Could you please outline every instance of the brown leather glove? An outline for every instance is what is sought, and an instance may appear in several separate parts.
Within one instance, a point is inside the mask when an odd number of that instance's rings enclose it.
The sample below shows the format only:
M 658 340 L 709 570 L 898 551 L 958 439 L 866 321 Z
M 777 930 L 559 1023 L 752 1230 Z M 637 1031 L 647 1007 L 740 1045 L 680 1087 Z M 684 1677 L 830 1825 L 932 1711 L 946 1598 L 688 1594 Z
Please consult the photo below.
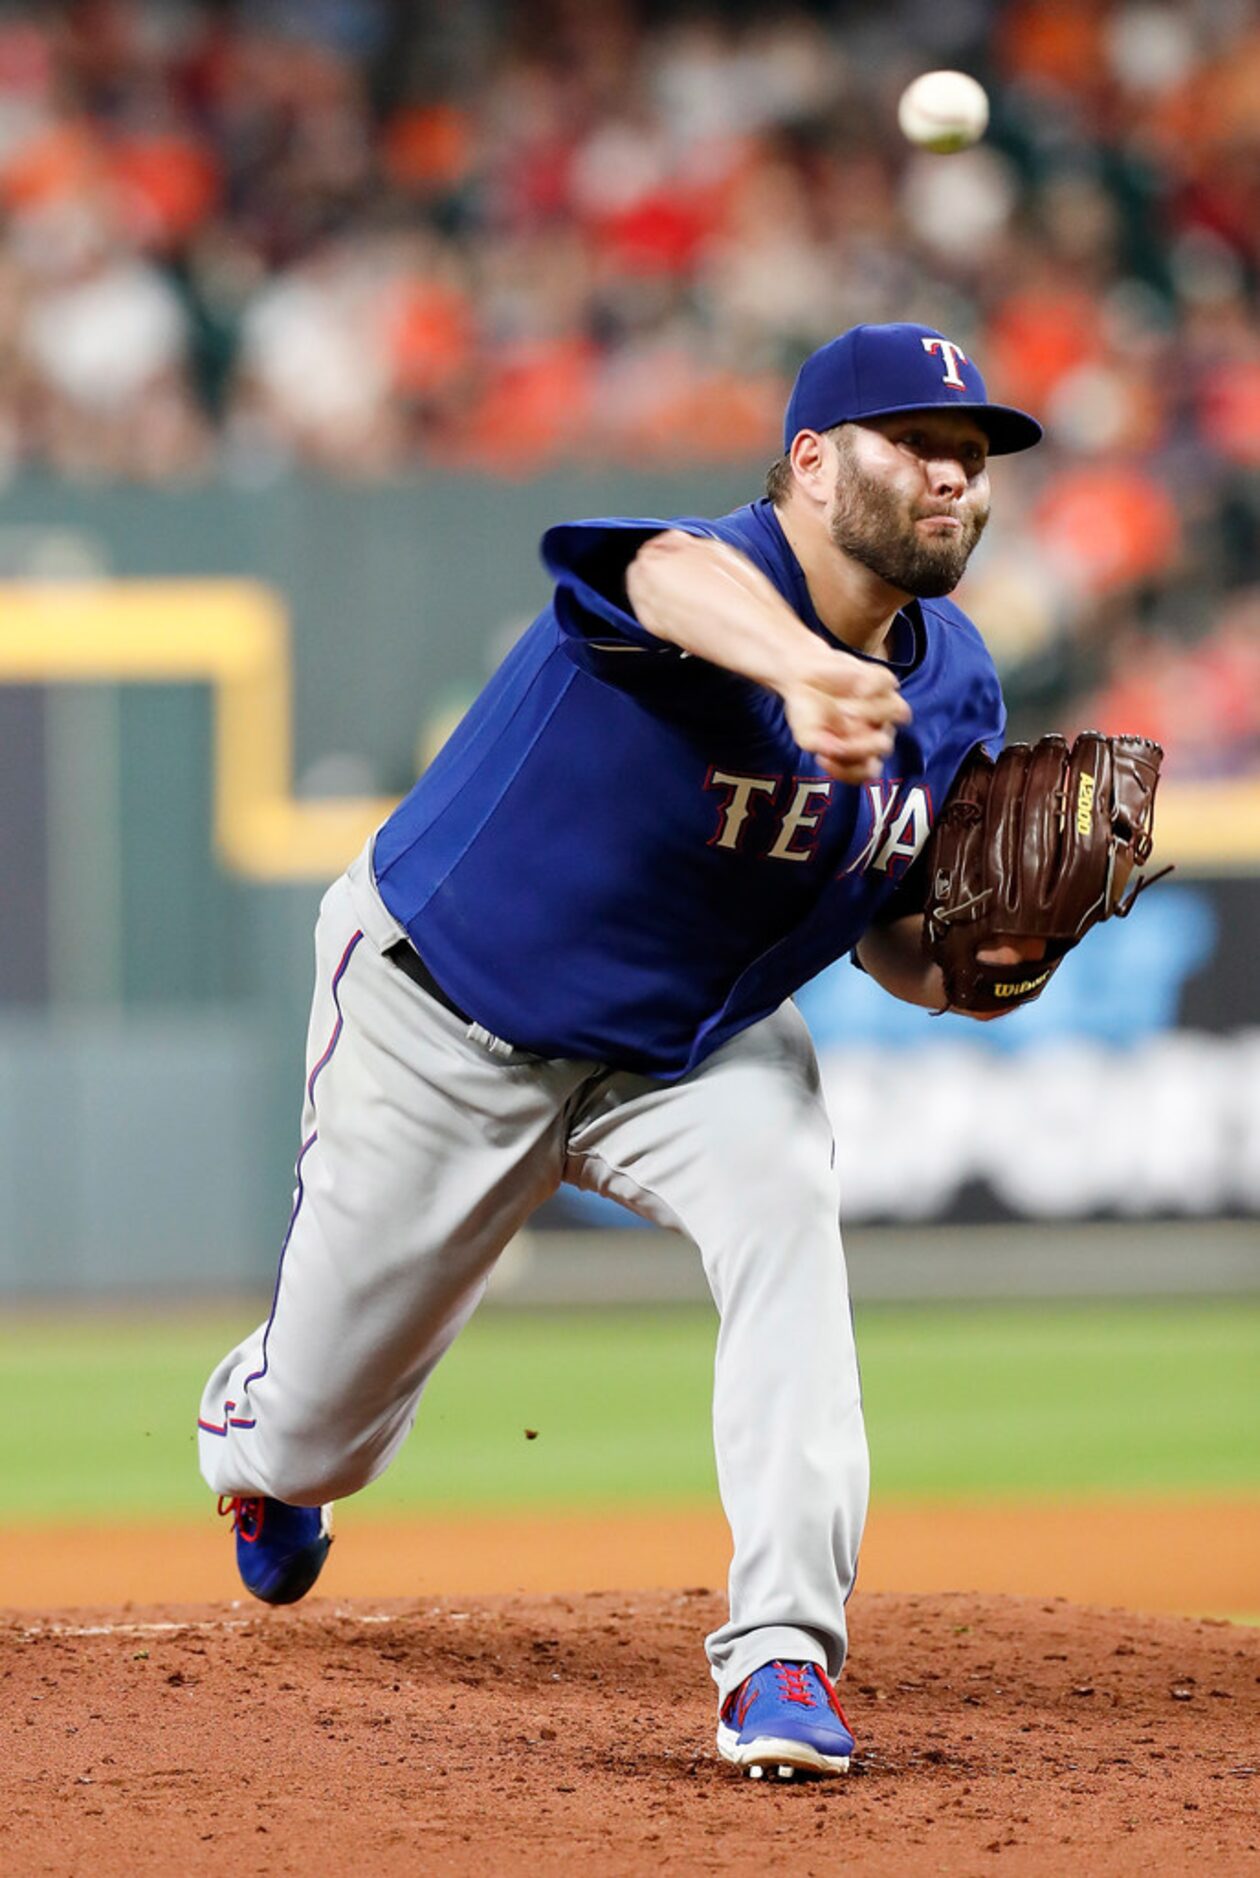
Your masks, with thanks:
M 1005 748 L 995 762 L 978 746 L 963 763 L 929 840 L 924 945 L 944 975 L 949 1008 L 983 1015 L 1005 1011 L 1038 996 L 1061 960 L 1094 924 L 1113 915 L 1127 916 L 1139 892 L 1171 868 L 1151 877 L 1137 874 L 1151 854 L 1154 800 L 1163 750 L 1150 740 L 1085 732 L 1070 747 L 1059 735 Z M 1045 958 L 1012 966 L 981 964 L 976 952 L 1016 938 L 1045 940 Z

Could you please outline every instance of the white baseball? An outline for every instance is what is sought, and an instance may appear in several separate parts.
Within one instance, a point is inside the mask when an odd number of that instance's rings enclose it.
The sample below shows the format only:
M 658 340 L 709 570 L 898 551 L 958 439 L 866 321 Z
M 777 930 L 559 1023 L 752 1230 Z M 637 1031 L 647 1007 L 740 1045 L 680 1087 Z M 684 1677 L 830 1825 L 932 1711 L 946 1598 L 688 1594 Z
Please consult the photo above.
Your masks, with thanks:
M 901 96 L 898 107 L 898 121 L 903 134 L 916 146 L 939 153 L 951 153 L 973 145 L 983 134 L 989 122 L 989 102 L 984 88 L 970 75 L 956 70 L 936 70 L 921 75 L 910 83 Z

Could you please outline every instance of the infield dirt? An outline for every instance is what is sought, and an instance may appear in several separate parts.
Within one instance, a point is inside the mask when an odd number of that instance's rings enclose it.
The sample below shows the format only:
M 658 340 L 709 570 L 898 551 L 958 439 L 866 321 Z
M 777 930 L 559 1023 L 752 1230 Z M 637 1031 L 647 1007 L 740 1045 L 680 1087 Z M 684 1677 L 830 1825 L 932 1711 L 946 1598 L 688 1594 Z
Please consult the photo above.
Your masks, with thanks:
M 851 1606 L 853 1648 L 842 1690 L 860 1747 L 849 1776 L 819 1784 L 749 1783 L 716 1758 L 713 1699 L 699 1645 L 723 1607 L 712 1590 L 308 1606 L 275 1612 L 220 1605 L 8 1615 L 0 1624 L 0 1867 L 9 1878 L 38 1874 L 215 1874 L 252 1869 L 306 1875 L 513 1872 L 828 1874 L 1012 1873 L 1120 1878 L 1174 1870 L 1233 1875 L 1260 1869 L 1260 1632 L 1236 1625 L 988 1595 L 857 1594 Z

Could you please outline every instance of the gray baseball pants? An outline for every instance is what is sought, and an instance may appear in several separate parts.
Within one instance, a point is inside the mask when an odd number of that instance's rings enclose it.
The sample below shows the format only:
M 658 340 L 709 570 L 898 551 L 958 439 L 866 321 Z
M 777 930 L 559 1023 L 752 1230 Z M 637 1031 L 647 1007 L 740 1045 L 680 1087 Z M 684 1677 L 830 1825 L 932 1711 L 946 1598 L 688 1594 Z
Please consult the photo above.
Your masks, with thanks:
M 317 972 L 295 1204 L 269 1319 L 215 1368 L 203 1396 L 199 1436 L 202 1473 L 212 1490 L 313 1505 L 352 1494 L 385 1470 L 411 1428 L 427 1378 L 481 1299 L 490 1270 L 509 1239 L 562 1180 L 604 1194 L 696 1243 L 719 1314 L 713 1421 L 719 1487 L 733 1538 L 729 1619 L 706 1642 L 721 1696 L 770 1659 L 813 1660 L 837 1676 L 846 1653 L 845 1601 L 852 1587 L 867 1501 L 868 1463 L 840 1227 L 832 1137 L 808 1032 L 791 1004 L 734 1038 L 681 1082 L 665 1084 L 589 1061 L 535 1058 L 456 1018 L 381 955 L 404 936 L 376 894 L 366 853 L 325 895 L 316 932 Z

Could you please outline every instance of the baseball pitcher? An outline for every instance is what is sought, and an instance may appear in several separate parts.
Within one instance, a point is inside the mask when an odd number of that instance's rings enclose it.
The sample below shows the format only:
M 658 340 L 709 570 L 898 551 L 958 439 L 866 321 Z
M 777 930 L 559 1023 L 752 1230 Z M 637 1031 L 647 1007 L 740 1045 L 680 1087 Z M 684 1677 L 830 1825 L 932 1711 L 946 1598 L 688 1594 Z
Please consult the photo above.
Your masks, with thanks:
M 989 518 L 989 457 L 1032 447 L 1042 434 L 1033 417 L 994 403 L 963 347 L 927 326 L 859 326 L 819 349 L 800 368 L 765 496 L 719 519 L 602 519 L 554 526 L 541 544 L 555 592 L 417 785 L 323 900 L 295 1198 L 269 1316 L 209 1377 L 199 1418 L 201 1470 L 233 1517 L 243 1582 L 267 1602 L 293 1602 L 315 1583 L 330 1542 L 330 1504 L 380 1475 L 405 1440 L 432 1370 L 477 1306 L 497 1256 L 532 1211 L 565 1180 L 694 1240 L 720 1316 L 713 1415 L 719 1484 L 733 1539 L 729 1617 L 706 1641 L 719 1702 L 718 1750 L 740 1768 L 843 1772 L 854 1744 L 835 1691 L 867 1501 L 868 1463 L 840 1228 L 834 1147 L 814 1054 L 792 994 L 847 952 L 890 993 L 934 1011 L 951 1004 L 986 1018 L 1037 994 L 1065 949 L 1110 910 L 1147 852 L 1157 750 L 1131 743 L 1068 800 L 1059 765 L 1001 771 L 1004 708 L 994 665 L 974 625 L 949 599 Z M 1001 888 L 1030 791 L 1049 800 L 1031 885 L 1062 869 L 1051 848 L 1064 828 L 1106 874 L 1098 890 L 1071 896 L 1072 932 Z M 960 772 L 971 779 L 953 817 L 954 847 L 934 868 L 930 839 Z

